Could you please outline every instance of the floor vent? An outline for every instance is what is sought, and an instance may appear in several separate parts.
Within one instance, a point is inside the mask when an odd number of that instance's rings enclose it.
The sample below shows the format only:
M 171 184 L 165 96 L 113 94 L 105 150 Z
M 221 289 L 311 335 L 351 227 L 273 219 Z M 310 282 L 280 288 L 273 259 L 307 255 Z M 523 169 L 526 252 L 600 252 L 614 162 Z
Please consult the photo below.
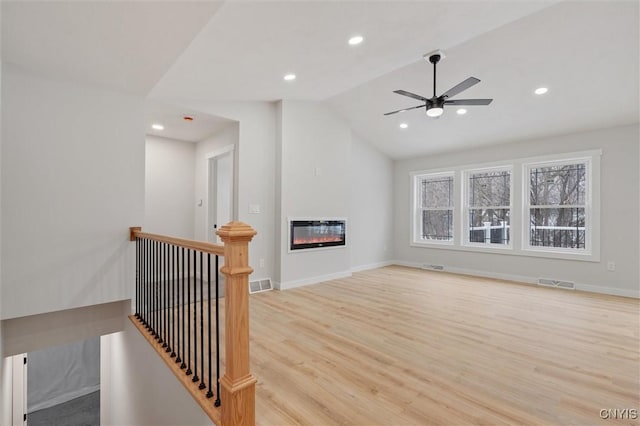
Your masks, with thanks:
M 538 284 L 541 285 L 551 287 L 555 287 L 567 289 L 571 289 L 571 290 L 575 289 L 575 284 L 574 282 L 558 280 L 542 278 L 538 278 Z
M 254 281 L 250 281 L 249 286 L 250 295 L 251 294 L 266 291 L 272 290 L 273 289 L 271 281 L 268 277 L 267 279 L 265 279 Z
M 440 271 L 443 271 L 445 266 L 441 265 L 427 264 L 423 264 L 422 268 L 425 269 Z

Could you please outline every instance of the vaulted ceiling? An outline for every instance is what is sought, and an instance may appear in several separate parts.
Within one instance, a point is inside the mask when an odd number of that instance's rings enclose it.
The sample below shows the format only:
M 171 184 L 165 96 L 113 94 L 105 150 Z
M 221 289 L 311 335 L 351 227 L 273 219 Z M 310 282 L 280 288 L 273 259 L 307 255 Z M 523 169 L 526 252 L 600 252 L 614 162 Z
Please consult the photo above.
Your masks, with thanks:
M 432 153 L 638 122 L 639 109 L 639 9 L 637 1 L 370 1 L 343 2 L 325 1 L 279 1 L 39 2 L 2 2 L 2 60 L 29 70 L 147 96 L 154 101 L 147 114 L 181 115 L 184 111 L 171 109 L 172 103 L 187 100 L 272 101 L 283 99 L 324 101 L 348 122 L 355 133 L 393 158 Z M 466 115 L 458 115 L 452 107 L 439 119 L 429 119 L 421 109 L 385 117 L 382 113 L 420 104 L 391 92 L 400 89 L 432 96 L 432 68 L 421 56 L 434 49 L 443 49 L 447 56 L 438 66 L 438 93 L 473 75 L 483 81 L 457 97 L 490 97 L 496 99 L 489 107 L 469 107 Z M 360 46 L 349 46 L 346 39 L 358 33 L 366 38 Z M 540 85 L 550 88 L 545 96 L 536 96 L 531 92 Z M 292 71 L 298 79 L 286 83 L 282 77 Z M 228 122 L 211 119 L 211 130 Z M 399 129 L 400 122 L 408 123 L 407 129 Z

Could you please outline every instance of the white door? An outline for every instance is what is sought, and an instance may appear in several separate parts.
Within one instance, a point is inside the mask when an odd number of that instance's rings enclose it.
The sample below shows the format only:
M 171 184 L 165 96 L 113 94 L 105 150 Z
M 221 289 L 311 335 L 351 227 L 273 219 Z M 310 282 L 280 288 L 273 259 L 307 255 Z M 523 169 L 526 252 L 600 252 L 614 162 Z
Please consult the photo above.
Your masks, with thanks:
M 227 150 L 220 154 L 209 157 L 208 162 L 208 190 L 207 241 L 217 243 L 221 242 L 216 233 L 217 228 L 231 221 L 233 217 L 233 192 L 234 194 L 233 182 L 234 150 Z

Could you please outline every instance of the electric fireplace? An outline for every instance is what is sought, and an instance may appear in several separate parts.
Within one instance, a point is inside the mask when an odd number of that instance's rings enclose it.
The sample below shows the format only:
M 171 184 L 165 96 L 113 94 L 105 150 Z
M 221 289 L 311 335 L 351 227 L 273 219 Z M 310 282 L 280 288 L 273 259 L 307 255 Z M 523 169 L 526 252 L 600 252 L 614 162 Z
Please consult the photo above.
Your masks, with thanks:
M 318 219 L 302 220 L 290 219 L 290 251 L 296 251 L 300 250 L 344 246 L 346 245 L 346 219 Z

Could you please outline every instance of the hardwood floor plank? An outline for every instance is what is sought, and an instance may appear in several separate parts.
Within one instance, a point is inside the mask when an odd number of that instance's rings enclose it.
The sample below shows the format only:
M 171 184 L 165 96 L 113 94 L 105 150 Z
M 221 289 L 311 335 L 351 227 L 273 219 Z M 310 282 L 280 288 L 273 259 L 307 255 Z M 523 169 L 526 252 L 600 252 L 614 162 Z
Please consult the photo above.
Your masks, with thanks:
M 600 424 L 599 410 L 607 408 L 640 408 L 640 347 L 639 300 L 546 288 L 395 266 L 357 273 L 347 278 L 281 292 L 275 291 L 251 295 L 251 347 L 252 373 L 258 378 L 256 408 L 259 425 L 301 425 L 500 424 Z M 637 419 L 607 420 L 608 424 L 640 424 Z

